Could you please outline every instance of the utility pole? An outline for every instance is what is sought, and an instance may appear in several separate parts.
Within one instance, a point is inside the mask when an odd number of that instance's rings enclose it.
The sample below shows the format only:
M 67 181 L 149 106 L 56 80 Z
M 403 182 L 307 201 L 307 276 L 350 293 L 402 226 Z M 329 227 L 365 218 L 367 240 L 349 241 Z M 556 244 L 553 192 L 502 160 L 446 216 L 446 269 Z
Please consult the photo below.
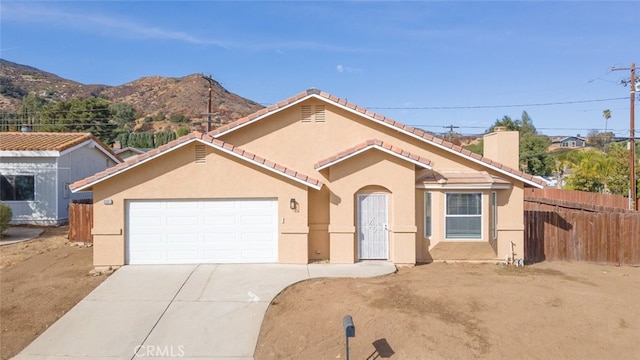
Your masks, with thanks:
M 637 191 L 635 171 L 635 99 L 636 95 L 635 72 L 636 68 L 633 62 L 629 68 L 621 68 L 613 67 L 612 71 L 623 70 L 630 70 L 630 110 L 630 147 L 629 145 L 630 157 L 629 163 L 630 171 L 630 199 L 629 206 L 630 210 L 638 210 L 637 197 Z
M 453 129 L 455 128 L 459 128 L 459 126 L 450 125 L 448 126 L 443 126 L 443 128 L 447 129 L 448 127 L 449 131 L 447 132 L 448 134 L 448 141 L 451 141 L 453 137 Z
M 211 122 L 212 110 L 212 92 L 213 80 L 211 76 L 208 76 L 202 75 L 202 78 L 208 81 L 209 85 L 208 92 L 208 101 L 207 122 L 207 133 L 211 131 L 211 127 L 212 121 Z

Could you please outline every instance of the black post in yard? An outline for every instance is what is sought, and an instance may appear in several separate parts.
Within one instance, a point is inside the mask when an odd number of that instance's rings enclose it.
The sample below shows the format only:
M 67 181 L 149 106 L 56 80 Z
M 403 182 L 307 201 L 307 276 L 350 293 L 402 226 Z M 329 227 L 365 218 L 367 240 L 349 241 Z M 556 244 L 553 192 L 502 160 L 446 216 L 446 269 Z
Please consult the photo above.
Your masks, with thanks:
M 346 360 L 349 360 L 349 338 L 351 337 L 355 337 L 355 328 L 352 317 L 350 315 L 346 315 L 343 319 L 343 325 L 345 333 L 346 341 Z

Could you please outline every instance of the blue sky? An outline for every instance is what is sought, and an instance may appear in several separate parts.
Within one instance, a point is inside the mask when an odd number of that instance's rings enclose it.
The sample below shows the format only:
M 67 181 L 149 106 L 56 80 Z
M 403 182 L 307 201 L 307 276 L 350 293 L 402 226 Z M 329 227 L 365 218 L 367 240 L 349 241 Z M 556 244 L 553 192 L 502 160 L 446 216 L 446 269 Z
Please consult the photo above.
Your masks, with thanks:
M 436 132 L 444 131 L 443 126 L 454 125 L 464 134 L 481 133 L 505 114 L 517 119 L 525 109 L 541 132 L 549 135 L 586 133 L 605 127 L 602 110 L 612 109 L 608 127 L 621 137 L 629 134 L 629 90 L 618 83 L 630 75 L 629 71 L 610 71 L 612 66 L 627 67 L 633 62 L 640 64 L 640 1 L 520 2 L 408 2 L 324 1 L 320 2 L 122 1 L 38 1 L 0 1 L 0 58 L 36 67 L 82 83 L 120 85 L 150 75 L 180 77 L 195 73 L 210 74 L 228 90 L 265 105 L 279 101 L 313 86 L 402 122 Z M 533 106 L 539 104 L 574 102 L 574 104 Z

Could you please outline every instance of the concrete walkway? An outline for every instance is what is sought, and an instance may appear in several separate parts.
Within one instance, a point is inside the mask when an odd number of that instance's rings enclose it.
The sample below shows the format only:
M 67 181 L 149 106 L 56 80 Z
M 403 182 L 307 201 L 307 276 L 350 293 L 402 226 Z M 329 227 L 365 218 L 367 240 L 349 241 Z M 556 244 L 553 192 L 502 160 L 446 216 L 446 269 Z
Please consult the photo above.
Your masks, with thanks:
M 166 359 L 179 357 L 183 359 L 252 359 L 265 311 L 274 297 L 289 285 L 307 279 L 321 277 L 370 277 L 395 272 L 395 266 L 387 262 L 363 262 L 351 265 L 318 264 L 302 265 L 261 264 L 223 265 L 167 265 L 125 266 L 117 271 L 19 354 L 14 359 L 20 360 L 65 359 L 140 359 L 147 358 Z
M 30 240 L 38 237 L 42 234 L 43 230 L 42 228 L 28 227 L 11 227 L 5 231 L 0 239 L 0 246 Z

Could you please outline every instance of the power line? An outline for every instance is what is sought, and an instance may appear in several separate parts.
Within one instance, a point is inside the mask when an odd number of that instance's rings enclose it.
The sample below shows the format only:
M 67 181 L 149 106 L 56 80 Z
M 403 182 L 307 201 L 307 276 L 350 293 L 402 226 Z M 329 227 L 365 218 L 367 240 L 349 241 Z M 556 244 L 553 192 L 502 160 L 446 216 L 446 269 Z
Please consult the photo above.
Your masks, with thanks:
M 367 107 L 370 109 L 405 110 L 447 110 L 470 109 L 506 108 L 521 107 L 551 106 L 587 103 L 601 102 L 619 100 L 626 100 L 628 97 L 617 97 L 615 98 L 582 100 L 559 102 L 538 103 L 520 104 L 498 105 L 484 105 L 462 106 L 430 106 L 408 107 Z

